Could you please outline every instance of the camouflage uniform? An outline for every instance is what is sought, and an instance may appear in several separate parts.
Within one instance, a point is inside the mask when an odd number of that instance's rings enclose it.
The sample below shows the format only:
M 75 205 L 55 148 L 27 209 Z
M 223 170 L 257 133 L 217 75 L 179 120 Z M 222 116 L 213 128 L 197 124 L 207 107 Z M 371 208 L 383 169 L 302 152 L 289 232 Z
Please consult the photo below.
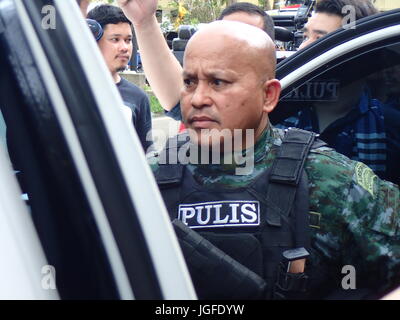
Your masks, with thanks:
M 354 266 L 356 273 L 356 288 L 372 288 L 375 293 L 381 293 L 392 288 L 400 283 L 400 196 L 398 186 L 378 178 L 369 167 L 359 162 L 353 161 L 326 146 L 311 150 L 304 167 L 309 179 L 310 206 L 309 218 L 311 230 L 311 255 L 307 262 L 306 269 L 311 277 L 311 298 L 322 298 L 342 288 L 342 279 L 347 275 L 341 271 L 345 265 Z M 203 185 L 211 185 L 215 188 L 221 187 L 237 188 L 245 186 L 250 183 L 262 172 L 270 167 L 282 142 L 283 131 L 269 127 L 256 143 L 254 151 L 255 162 L 253 173 L 244 176 L 235 174 L 235 165 L 186 165 L 197 181 Z M 157 170 L 157 157 L 149 159 L 153 171 Z

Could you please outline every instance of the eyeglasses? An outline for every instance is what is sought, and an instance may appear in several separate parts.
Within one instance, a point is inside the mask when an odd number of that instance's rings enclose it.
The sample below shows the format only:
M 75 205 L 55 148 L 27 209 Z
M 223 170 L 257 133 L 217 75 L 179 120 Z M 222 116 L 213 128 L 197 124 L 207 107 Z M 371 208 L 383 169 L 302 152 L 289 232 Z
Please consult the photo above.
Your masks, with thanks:
M 99 41 L 103 35 L 103 29 L 99 23 L 95 20 L 91 19 L 86 19 L 86 21 L 90 29 L 96 40 L 97 41 Z

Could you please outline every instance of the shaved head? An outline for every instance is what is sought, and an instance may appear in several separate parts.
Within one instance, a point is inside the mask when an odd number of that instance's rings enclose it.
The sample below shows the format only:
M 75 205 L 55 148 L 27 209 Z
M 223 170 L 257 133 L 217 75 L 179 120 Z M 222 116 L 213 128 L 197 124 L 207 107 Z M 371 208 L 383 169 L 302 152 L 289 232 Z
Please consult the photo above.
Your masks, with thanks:
M 276 52 L 274 43 L 268 35 L 261 29 L 251 25 L 236 21 L 231 21 L 223 20 L 213 22 L 200 29 L 191 38 L 188 44 L 185 52 L 190 53 L 191 46 L 197 48 L 198 45 L 203 46 L 210 44 L 212 48 L 223 47 L 224 53 L 234 53 L 239 55 L 244 54 L 249 58 L 249 61 L 258 72 L 263 73 L 269 78 L 275 78 L 276 60 Z
M 213 35 L 219 34 L 235 38 L 237 40 L 245 41 L 251 46 L 259 48 L 264 48 L 270 45 L 274 51 L 274 45 L 270 37 L 267 37 L 265 33 L 261 29 L 246 23 L 241 22 L 237 21 L 225 20 L 218 20 L 210 23 L 203 27 L 195 33 L 191 39 L 194 39 L 204 34 L 215 34 Z

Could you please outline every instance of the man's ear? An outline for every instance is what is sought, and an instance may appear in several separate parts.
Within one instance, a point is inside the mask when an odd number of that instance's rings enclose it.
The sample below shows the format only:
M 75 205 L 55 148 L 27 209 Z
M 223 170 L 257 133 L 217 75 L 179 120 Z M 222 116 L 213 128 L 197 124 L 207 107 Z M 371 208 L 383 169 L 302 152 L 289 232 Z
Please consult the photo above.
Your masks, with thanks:
M 263 110 L 264 112 L 269 113 L 273 111 L 277 104 L 278 103 L 281 91 L 281 85 L 278 79 L 273 79 L 271 80 L 267 80 L 264 84 L 264 92 L 265 96 Z

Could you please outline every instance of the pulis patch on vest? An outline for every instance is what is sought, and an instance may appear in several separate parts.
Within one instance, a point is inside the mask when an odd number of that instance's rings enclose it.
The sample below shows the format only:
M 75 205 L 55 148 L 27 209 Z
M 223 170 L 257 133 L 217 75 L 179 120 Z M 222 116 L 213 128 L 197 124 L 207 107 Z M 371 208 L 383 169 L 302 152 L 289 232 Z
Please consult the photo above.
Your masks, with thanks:
M 243 201 L 222 201 L 187 204 L 183 204 L 179 205 L 178 214 L 178 219 L 180 220 L 191 228 L 206 228 L 246 226 L 256 226 L 260 225 L 260 205 L 259 201 L 245 200 Z

